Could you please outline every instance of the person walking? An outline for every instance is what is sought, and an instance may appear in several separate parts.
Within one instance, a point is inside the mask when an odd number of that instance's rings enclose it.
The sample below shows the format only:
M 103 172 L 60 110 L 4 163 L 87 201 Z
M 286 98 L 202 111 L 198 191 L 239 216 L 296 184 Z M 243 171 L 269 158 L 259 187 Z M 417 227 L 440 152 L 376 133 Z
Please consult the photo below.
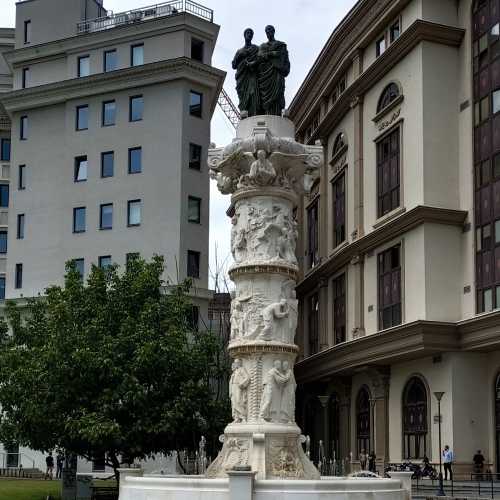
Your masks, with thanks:
M 445 445 L 444 449 L 442 453 L 444 469 L 445 476 L 444 480 L 448 480 L 448 471 L 449 473 L 451 482 L 453 479 L 452 465 L 454 457 L 453 453 L 448 445 Z
M 483 479 L 483 475 L 485 459 L 481 451 L 482 450 L 478 450 L 476 454 L 473 456 L 474 472 L 476 474 L 476 478 L 480 481 L 484 480 Z
M 361 470 L 366 470 L 367 468 L 367 460 L 368 458 L 365 449 L 362 449 L 360 454 L 359 455 L 359 460 L 361 468 Z
M 59 452 L 56 457 L 56 479 L 61 479 L 62 477 L 62 471 L 65 457 L 64 456 L 61 452 Z
M 51 480 L 53 479 L 54 459 L 52 455 L 52 452 L 49 452 L 49 454 L 46 458 L 46 470 L 45 479 L 49 479 Z

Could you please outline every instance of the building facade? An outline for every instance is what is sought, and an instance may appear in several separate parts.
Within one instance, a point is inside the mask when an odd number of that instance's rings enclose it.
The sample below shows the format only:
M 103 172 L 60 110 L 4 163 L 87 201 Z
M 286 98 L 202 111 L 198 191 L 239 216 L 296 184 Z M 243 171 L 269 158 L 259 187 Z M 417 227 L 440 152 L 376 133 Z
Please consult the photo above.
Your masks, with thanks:
M 149 259 L 156 254 L 165 256 L 165 280 L 173 283 L 188 277 L 193 279 L 192 296 L 197 309 L 196 318 L 207 318 L 210 294 L 208 288 L 209 179 L 206 160 L 210 137 L 210 122 L 225 75 L 210 64 L 219 29 L 213 21 L 213 11 L 189 0 L 164 2 L 151 7 L 115 14 L 107 12 L 101 0 L 24 0 L 16 3 L 15 46 L 4 53 L 14 86 L 0 99 L 12 122 L 10 169 L 11 185 L 9 207 L 8 245 L 11 258 L 6 261 L 5 298 L 16 299 L 38 296 L 49 284 L 62 284 L 67 261 L 73 260 L 84 277 L 88 275 L 93 264 L 105 267 L 113 263 L 123 266 L 137 255 Z
M 318 182 L 299 208 L 301 279 L 296 290 L 300 303 L 299 341 L 302 357 L 296 368 L 300 396 L 297 411 L 304 433 L 311 435 L 313 456 L 317 462 L 318 444 L 322 439 L 327 456 L 357 461 L 361 450 L 376 452 L 379 471 L 385 463 L 428 458 L 435 463 L 439 461 L 438 422 L 442 421 L 442 441 L 454 450 L 457 473 L 471 471 L 473 454 L 480 448 L 493 471 L 500 471 L 500 189 L 500 30 L 499 0 L 360 0 L 333 32 L 288 109 L 300 142 L 322 142 L 327 160 Z M 443 392 L 440 417 L 435 392 Z

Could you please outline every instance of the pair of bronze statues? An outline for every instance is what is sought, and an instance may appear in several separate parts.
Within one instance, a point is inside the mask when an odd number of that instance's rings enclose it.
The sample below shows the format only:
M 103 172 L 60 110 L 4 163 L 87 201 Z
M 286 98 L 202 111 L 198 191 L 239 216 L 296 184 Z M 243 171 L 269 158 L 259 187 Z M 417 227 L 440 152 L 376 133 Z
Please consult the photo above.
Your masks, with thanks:
M 239 108 L 242 114 L 246 112 L 248 116 L 265 115 L 276 115 L 281 116 L 282 112 L 285 107 L 285 79 L 290 71 L 290 63 L 286 44 L 275 39 L 275 30 L 273 26 L 267 26 L 265 30 L 268 41 L 259 46 L 252 44 L 254 33 L 252 29 L 248 28 L 244 31 L 245 46 L 237 51 L 231 66 L 236 70 L 236 87 L 239 99 Z

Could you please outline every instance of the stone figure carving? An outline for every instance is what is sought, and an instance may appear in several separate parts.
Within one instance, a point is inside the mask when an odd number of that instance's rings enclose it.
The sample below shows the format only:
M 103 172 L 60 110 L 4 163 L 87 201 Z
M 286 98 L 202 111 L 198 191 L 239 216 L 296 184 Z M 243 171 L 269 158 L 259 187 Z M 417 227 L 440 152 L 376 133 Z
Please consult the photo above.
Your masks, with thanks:
M 271 368 L 267 373 L 263 385 L 264 386 L 262 396 L 259 417 L 264 420 L 269 421 L 277 420 L 279 417 L 281 409 L 282 391 L 283 387 L 289 380 L 290 374 L 284 374 L 282 371 L 282 362 L 279 360 L 275 360 L 273 368 Z
M 248 176 L 251 182 L 260 185 L 267 185 L 272 183 L 276 177 L 276 172 L 271 162 L 267 158 L 266 152 L 261 149 L 257 151 L 257 159 L 251 164 L 250 168 L 250 172 Z
M 246 421 L 247 417 L 247 390 L 250 383 L 250 377 L 247 371 L 242 365 L 241 359 L 235 359 L 233 366 L 233 371 L 230 380 L 229 386 L 233 420 L 237 423 Z
M 265 307 L 262 311 L 262 317 L 264 325 L 261 334 L 259 338 L 268 341 L 273 340 L 273 329 L 275 329 L 275 319 L 282 319 L 288 316 L 289 312 L 287 299 L 281 299 L 279 302 L 270 304 Z
M 243 307 L 241 301 L 236 297 L 235 292 L 231 292 L 231 298 L 232 296 L 231 305 L 231 316 L 230 320 L 231 326 L 231 330 L 230 339 L 232 340 L 244 336 Z
M 287 47 L 285 43 L 275 39 L 275 28 L 269 24 L 265 29 L 265 31 L 268 41 L 262 44 L 259 48 L 258 58 L 259 62 L 258 71 L 258 84 L 261 103 L 261 113 L 268 115 L 276 115 L 281 116 L 282 111 L 285 107 L 285 78 L 289 75 L 290 69 L 290 64 Z
M 258 59 L 258 55 L 259 49 L 257 45 L 252 44 L 254 33 L 252 29 L 248 28 L 244 31 L 245 46 L 237 51 L 232 62 L 232 66 L 236 71 L 236 88 L 239 99 L 239 108 L 242 113 L 247 112 L 248 116 L 256 116 L 259 112 L 260 104 L 258 83 L 257 79 Z
M 288 377 L 288 382 L 284 385 L 280 413 L 280 420 L 285 423 L 290 423 L 295 421 L 295 394 L 297 385 L 295 379 L 292 368 L 291 369 L 288 361 L 284 361 L 282 365 L 283 371 L 286 377 Z
M 246 232 L 244 228 L 240 228 L 238 224 L 239 218 L 239 214 L 236 213 L 231 220 L 232 224 L 231 235 L 231 249 L 233 257 L 237 263 L 245 260 L 247 252 L 247 243 Z

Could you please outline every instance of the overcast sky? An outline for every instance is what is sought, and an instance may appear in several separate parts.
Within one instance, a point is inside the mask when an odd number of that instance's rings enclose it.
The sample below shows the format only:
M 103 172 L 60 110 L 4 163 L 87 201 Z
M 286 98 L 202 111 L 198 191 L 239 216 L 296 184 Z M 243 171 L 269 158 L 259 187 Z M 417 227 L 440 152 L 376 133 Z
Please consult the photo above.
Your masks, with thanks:
M 355 0 L 197 0 L 202 4 L 214 10 L 214 20 L 221 28 L 213 60 L 215 66 L 228 72 L 224 87 L 237 105 L 234 76 L 231 64 L 235 51 L 243 45 L 243 30 L 248 27 L 255 29 L 254 43 L 259 44 L 265 41 L 264 27 L 268 24 L 273 24 L 276 29 L 276 38 L 287 43 L 291 62 L 291 72 L 287 80 L 286 102 L 290 102 L 330 34 L 335 27 L 356 2 Z M 210 255 L 211 271 L 215 270 L 215 246 L 217 245 L 218 260 L 228 262 L 230 258 L 230 223 L 225 213 L 229 203 L 229 197 L 220 195 L 212 182 L 211 189 L 210 218 Z M 234 130 L 222 112 L 217 108 L 212 121 L 212 141 L 219 146 L 227 145 L 234 135 Z M 119 12 L 153 4 L 154 0 L 104 0 L 104 5 L 107 9 Z M 0 0 L 0 27 L 14 27 L 15 17 L 15 0 Z

